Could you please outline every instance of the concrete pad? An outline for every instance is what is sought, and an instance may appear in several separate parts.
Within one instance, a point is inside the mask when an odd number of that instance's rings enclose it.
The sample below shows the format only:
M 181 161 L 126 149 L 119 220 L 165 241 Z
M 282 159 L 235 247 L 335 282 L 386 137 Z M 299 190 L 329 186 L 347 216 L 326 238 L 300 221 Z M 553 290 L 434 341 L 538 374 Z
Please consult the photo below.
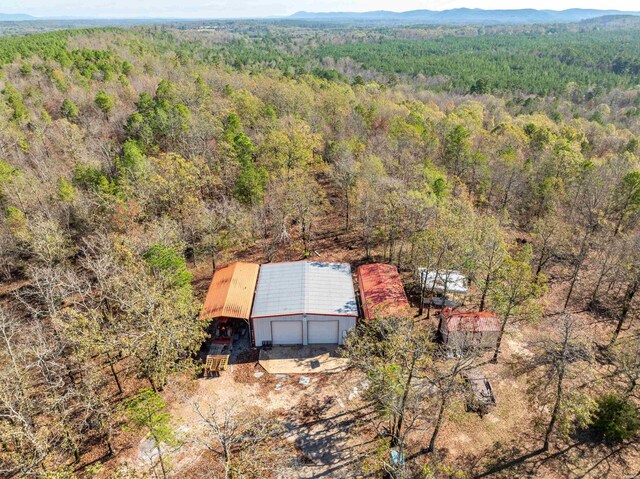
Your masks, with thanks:
M 273 346 L 271 350 L 260 350 L 259 363 L 269 374 L 302 374 L 336 372 L 344 371 L 348 365 L 348 359 L 338 356 L 338 345 L 311 345 L 307 346 Z

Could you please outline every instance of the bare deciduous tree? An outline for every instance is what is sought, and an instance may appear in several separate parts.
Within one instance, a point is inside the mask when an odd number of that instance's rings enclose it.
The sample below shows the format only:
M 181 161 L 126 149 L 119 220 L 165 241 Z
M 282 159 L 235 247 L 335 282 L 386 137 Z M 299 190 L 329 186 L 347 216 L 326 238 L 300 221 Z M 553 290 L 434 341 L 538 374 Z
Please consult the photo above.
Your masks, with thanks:
M 225 479 L 239 479 L 245 477 L 272 477 L 277 473 L 279 465 L 284 461 L 282 455 L 286 447 L 282 435 L 285 431 L 284 426 L 275 418 L 252 409 L 241 403 L 232 403 L 223 408 L 216 408 L 212 398 L 208 398 L 212 401 L 204 411 L 197 402 L 192 406 L 200 418 L 200 427 L 196 430 L 195 440 L 203 445 L 221 461 Z

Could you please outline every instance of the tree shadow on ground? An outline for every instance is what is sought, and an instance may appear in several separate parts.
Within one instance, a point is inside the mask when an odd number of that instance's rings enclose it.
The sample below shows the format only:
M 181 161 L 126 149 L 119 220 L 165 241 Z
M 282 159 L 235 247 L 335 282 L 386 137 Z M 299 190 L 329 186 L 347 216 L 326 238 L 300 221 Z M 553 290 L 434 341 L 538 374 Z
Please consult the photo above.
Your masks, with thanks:
M 313 477 L 337 477 L 338 472 L 343 478 L 350 467 L 359 462 L 361 454 L 359 450 L 365 448 L 370 441 L 356 433 L 359 425 L 367 422 L 372 414 L 371 409 L 366 406 L 336 412 L 332 400 L 317 400 L 303 407 L 302 413 L 293 418 L 288 427 L 294 438 L 294 443 L 304 460 L 305 467 L 313 469 Z M 355 436 L 360 439 L 354 441 Z
M 597 477 L 614 477 L 629 470 L 630 465 L 623 456 L 623 452 L 632 450 L 637 452 L 640 448 L 637 444 L 631 442 L 611 447 L 598 441 L 591 431 L 587 430 L 576 434 L 571 438 L 571 442 L 557 444 L 548 451 L 538 448 L 527 448 L 526 444 L 531 444 L 531 437 L 524 435 L 509 444 L 496 443 L 491 447 L 481 452 L 464 456 L 460 464 L 473 479 L 511 477 L 539 477 L 542 467 L 553 471 L 560 477 L 586 478 Z

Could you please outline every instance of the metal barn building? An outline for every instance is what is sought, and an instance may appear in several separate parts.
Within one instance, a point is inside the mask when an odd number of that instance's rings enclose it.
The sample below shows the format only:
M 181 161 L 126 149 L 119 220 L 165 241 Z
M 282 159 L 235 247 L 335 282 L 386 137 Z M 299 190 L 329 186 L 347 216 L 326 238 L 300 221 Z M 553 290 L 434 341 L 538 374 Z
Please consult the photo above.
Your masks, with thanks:
M 364 317 L 367 319 L 371 319 L 377 316 L 383 316 L 404 315 L 408 313 L 410 306 L 406 295 L 401 277 L 396 267 L 392 265 L 379 263 L 363 265 L 358 268 L 358 279 L 360 294 Z
M 356 325 L 357 308 L 350 265 L 346 264 L 315 262 L 290 262 L 284 263 L 263 264 L 260 270 L 251 317 L 254 345 L 262 346 L 264 341 L 270 341 L 275 345 L 342 344 L 348 331 Z

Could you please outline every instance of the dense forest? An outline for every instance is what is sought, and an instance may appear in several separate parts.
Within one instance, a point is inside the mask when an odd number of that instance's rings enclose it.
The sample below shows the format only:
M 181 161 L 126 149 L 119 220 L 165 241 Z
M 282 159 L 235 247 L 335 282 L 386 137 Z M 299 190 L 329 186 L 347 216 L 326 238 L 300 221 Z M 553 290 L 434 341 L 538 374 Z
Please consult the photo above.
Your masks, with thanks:
M 594 32 L 550 32 L 545 35 L 533 35 L 529 33 L 493 34 L 476 37 L 443 37 L 419 41 L 397 39 L 372 43 L 351 43 L 320 48 L 319 55 L 337 58 L 349 57 L 367 68 L 388 73 L 422 74 L 429 77 L 442 76 L 443 88 L 464 90 L 474 93 L 517 91 L 541 95 L 566 91 L 568 82 L 582 87 L 595 86 L 605 89 L 621 86 L 634 86 L 640 72 L 636 50 L 639 38 L 639 31 L 598 31 Z
M 637 446 L 640 366 L 638 323 L 640 276 L 640 27 L 634 23 L 503 27 L 355 27 L 292 22 L 245 21 L 66 30 L 0 38 L 0 476 L 57 479 L 171 477 L 318 477 L 313 467 L 328 466 L 324 477 L 633 477 L 640 468 Z M 378 261 L 398 265 L 412 301 L 420 295 L 416 268 L 464 271 L 474 292 L 468 306 L 494 311 L 501 319 L 500 342 L 488 357 L 446 357 L 433 341 L 433 319 L 421 307 L 414 318 L 383 318 L 358 330 L 349 341 L 350 373 L 323 380 L 334 388 L 357 377 L 366 417 L 346 409 L 329 421 L 336 438 L 309 441 L 359 441 L 356 447 L 339 449 L 340 467 L 308 457 L 306 442 L 291 438 L 301 428 L 324 424 L 322 409 L 337 404 L 318 382 L 316 398 L 300 393 L 300 413 L 288 405 L 266 407 L 264 396 L 242 410 L 206 411 L 193 405 L 203 390 L 196 354 L 206 336 L 206 323 L 197 319 L 206 285 L 216 267 L 239 258 L 265 262 L 314 257 L 355 263 Z M 502 395 L 494 424 L 463 412 L 462 374 L 481 364 L 488 365 Z M 155 447 L 152 462 L 139 460 L 140 443 Z M 229 374 L 239 388 L 249 380 Z M 223 394 L 213 380 L 209 392 Z

